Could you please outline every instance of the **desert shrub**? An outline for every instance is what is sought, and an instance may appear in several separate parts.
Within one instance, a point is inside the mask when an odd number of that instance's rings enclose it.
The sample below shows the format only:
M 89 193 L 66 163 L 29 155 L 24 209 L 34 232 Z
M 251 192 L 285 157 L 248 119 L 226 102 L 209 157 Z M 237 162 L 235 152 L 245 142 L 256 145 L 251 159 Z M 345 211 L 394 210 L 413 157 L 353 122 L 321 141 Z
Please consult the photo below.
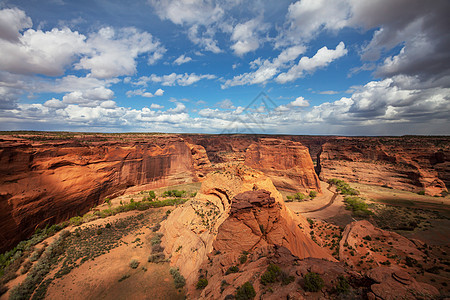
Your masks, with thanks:
M 236 266 L 232 266 L 228 268 L 225 274 L 226 275 L 233 273 L 237 273 L 239 270 L 240 269 Z
M 304 194 L 299 192 L 300 193 L 296 193 L 293 197 L 295 200 L 299 201 L 303 201 L 306 197 Z
M 126 274 L 122 276 L 118 281 L 119 282 L 120 282 L 130 277 L 130 275 L 128 274 Z
M 160 244 L 156 244 L 152 246 L 152 253 L 159 253 L 164 251 L 164 246 L 163 248 Z
M 336 190 L 345 195 L 359 195 L 359 191 L 355 189 L 351 188 L 349 184 L 342 180 L 336 179 L 333 178 L 333 179 L 328 180 L 329 183 L 334 185 L 336 186 Z
M 170 268 L 170 273 L 172 276 L 174 280 L 175 288 L 180 288 L 184 287 L 186 282 L 185 283 L 185 278 L 180 274 L 178 268 L 172 268 L 174 267 Z
M 313 220 L 309 218 L 307 218 L 308 223 L 311 225 L 313 225 L 314 224 L 314 220 Z
M 417 260 L 411 257 L 407 256 L 406 257 L 406 265 L 410 267 L 413 267 L 417 265 Z
M 164 253 L 160 253 L 162 252 L 158 253 L 155 253 L 150 255 L 148 259 L 148 262 L 155 263 L 157 263 L 165 261 L 165 257 Z
M 323 288 L 324 284 L 324 282 L 320 275 L 316 273 L 312 272 L 308 272 L 304 277 L 304 287 L 305 291 L 313 292 L 317 292 Z
M 337 282 L 335 288 L 336 292 L 339 294 L 347 294 L 350 290 L 350 285 L 347 278 L 341 275 L 339 277 L 338 275 Z
M 109 228 L 107 229 L 111 228 L 111 224 L 109 223 L 108 222 L 105 226 L 105 228 Z
M 239 262 L 242 264 L 244 264 L 247 260 L 248 259 L 247 254 L 243 253 L 239 258 Z
M 196 285 L 196 289 L 204 289 L 208 284 L 208 280 L 205 278 L 200 278 L 197 283 Z
M 425 195 L 425 191 L 424 190 L 422 190 L 416 193 L 419 195 Z
M 310 191 L 309 196 L 309 197 L 313 199 L 314 198 L 317 196 L 317 191 Z
M 163 235 L 162 233 L 158 233 L 156 234 L 151 239 L 151 243 L 152 245 L 156 245 L 161 243 L 161 239 Z
M 287 196 L 285 202 L 293 202 L 293 200 L 292 196 Z
M 363 237 L 364 240 L 371 241 L 372 239 L 369 235 L 365 235 L 367 236 Z
M 180 198 L 184 196 L 186 192 L 186 191 L 173 190 L 170 190 L 163 192 L 162 196 L 165 197 L 173 197 Z
M 134 259 L 132 259 L 129 264 L 130 268 L 135 269 L 139 266 L 140 263 L 138 263 L 140 262 Z
M 287 273 L 283 271 L 281 271 L 280 276 L 281 281 L 282 285 L 288 285 L 293 282 L 295 281 L 295 277 L 293 276 L 291 276 Z
M 266 272 L 261 275 L 261 280 L 260 280 L 263 285 L 266 285 L 270 283 L 273 283 L 279 280 L 279 276 L 281 275 L 281 270 L 278 266 L 274 264 L 270 264 L 267 268 Z
M 158 232 L 156 231 L 160 230 L 161 226 L 159 222 L 158 224 L 157 224 L 152 227 L 152 231 L 154 232 Z
M 30 269 L 32 265 L 32 263 L 29 259 L 28 261 L 26 261 L 23 265 L 21 272 L 21 274 L 26 274 Z
M 363 198 L 352 196 L 347 196 L 344 198 L 344 202 L 347 210 L 351 210 L 353 215 L 359 217 L 367 217 L 374 214 L 373 213 L 373 212 L 369 210 L 367 204 L 361 199 Z
M 150 192 L 149 190 L 149 195 L 148 199 L 151 200 L 152 200 L 156 199 L 156 195 L 154 191 L 152 189 Z
M 23 282 L 12 289 L 10 293 L 10 300 L 21 299 L 29 299 L 35 290 L 43 280 L 49 272 L 54 264 L 56 264 L 60 255 L 64 252 L 64 242 L 66 238 L 70 235 L 70 231 L 64 230 L 60 235 L 55 241 L 46 248 L 41 258 L 37 262 L 33 268 L 29 271 L 27 276 Z M 40 294 L 45 292 L 48 285 L 46 285 L 44 291 L 40 290 Z
M 198 192 L 194 192 L 190 194 L 190 197 L 193 197 L 191 198 L 196 197 L 197 193 Z
M 254 299 L 254 298 L 256 295 L 255 289 L 251 283 L 247 281 L 240 287 L 236 290 L 235 299 L 238 300 L 245 300 Z
M 83 222 L 83 218 L 81 216 L 78 216 L 70 218 L 69 223 L 74 226 L 78 226 L 82 224 Z

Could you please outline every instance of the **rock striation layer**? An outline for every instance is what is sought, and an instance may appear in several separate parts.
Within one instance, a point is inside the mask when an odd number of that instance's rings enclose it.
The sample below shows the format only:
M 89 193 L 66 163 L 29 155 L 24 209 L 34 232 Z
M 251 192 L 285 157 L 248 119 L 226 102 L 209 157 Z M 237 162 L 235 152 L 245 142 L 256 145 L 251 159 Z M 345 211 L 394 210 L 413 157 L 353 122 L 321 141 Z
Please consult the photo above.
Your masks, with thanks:
M 204 170 L 210 165 L 204 149 L 200 146 L 187 144 L 181 137 L 154 137 L 142 142 L 100 142 L 93 144 L 84 143 L 78 140 L 61 142 L 33 143 L 21 140 L 0 142 L 0 251 L 7 250 L 16 243 L 32 234 L 36 228 L 66 220 L 71 217 L 84 213 L 90 208 L 104 201 L 105 197 L 110 197 L 124 192 L 127 188 L 137 185 L 143 185 L 149 188 L 154 188 L 199 180 L 205 174 Z
M 319 178 L 315 172 L 313 163 L 307 147 L 304 146 L 300 143 L 287 140 L 264 138 L 250 145 L 247 149 L 245 155 L 245 164 L 253 168 L 261 171 L 270 177 L 277 188 L 295 190 L 306 191 L 313 190 L 321 192 Z
M 422 191 L 430 195 L 437 195 L 445 191 L 450 183 L 450 142 L 445 138 L 439 139 L 415 138 L 383 138 L 342 138 L 324 143 L 318 157 L 318 165 L 320 169 L 320 179 L 325 180 L 332 178 L 340 178 L 348 181 L 379 185 L 416 192 Z

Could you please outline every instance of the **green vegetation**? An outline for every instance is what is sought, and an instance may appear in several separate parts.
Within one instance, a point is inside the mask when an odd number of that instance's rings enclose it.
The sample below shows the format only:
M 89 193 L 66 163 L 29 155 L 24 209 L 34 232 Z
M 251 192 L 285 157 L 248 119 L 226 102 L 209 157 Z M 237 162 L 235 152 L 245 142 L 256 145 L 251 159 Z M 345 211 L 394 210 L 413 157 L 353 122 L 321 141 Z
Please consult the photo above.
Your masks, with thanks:
M 151 243 L 152 245 L 156 245 L 161 243 L 161 239 L 163 235 L 162 233 L 158 233 L 154 235 L 151 239 Z
M 302 201 L 306 199 L 308 197 L 302 193 L 298 192 L 300 193 L 297 193 L 291 196 L 286 196 L 287 199 L 286 202 L 291 202 L 295 200 L 296 201 Z
M 358 190 L 351 188 L 349 184 L 342 180 L 337 179 L 333 178 L 328 180 L 328 183 L 336 186 L 336 190 L 342 194 L 345 195 L 355 196 L 360 194 Z
M 232 266 L 228 268 L 225 274 L 226 275 L 233 273 L 237 273 L 239 270 L 240 269 L 236 266 Z
M 336 279 L 338 279 L 336 284 L 335 289 L 338 294 L 348 294 L 350 290 L 350 285 L 347 278 L 341 275 Z
M 171 269 L 170 267 L 170 273 L 172 276 L 174 280 L 175 288 L 181 288 L 185 286 L 186 282 L 185 283 L 185 278 L 179 273 L 179 269 L 177 268 L 172 267 Z
M 59 257 L 64 251 L 65 239 L 70 235 L 70 231 L 63 231 L 58 238 L 51 244 L 47 248 L 42 256 L 36 264 L 30 271 L 25 280 L 20 284 L 16 286 L 11 290 L 10 295 L 10 300 L 21 299 L 29 299 L 38 286 L 39 286 L 45 277 L 50 271 L 53 265 L 57 263 Z M 47 287 L 40 289 L 38 294 L 35 294 L 33 299 L 41 299 L 45 296 L 46 288 Z M 42 284 L 46 284 L 45 282 Z
M 245 252 L 244 253 L 243 252 L 239 258 L 239 262 L 242 264 L 244 264 L 247 260 L 248 259 L 247 254 L 249 253 Z
M 47 226 L 42 229 L 38 228 L 30 239 L 18 243 L 16 247 L 0 255 L 0 276 L 5 283 L 17 276 L 15 274 L 24 260 L 25 259 L 24 255 L 33 251 L 34 246 L 49 237 L 68 226 L 68 222 L 63 222 L 63 223 Z M 39 258 L 43 251 L 38 254 L 33 253 L 31 261 L 35 261 Z
M 130 277 L 130 275 L 128 274 L 126 274 L 122 276 L 118 281 L 119 282 L 120 282 Z
M 196 289 L 199 289 L 200 290 L 205 288 L 208 284 L 208 280 L 205 278 L 199 278 L 199 279 L 196 285 Z
M 266 272 L 261 275 L 261 279 L 260 280 L 263 285 L 266 285 L 270 283 L 274 283 L 279 280 L 279 278 L 281 274 L 281 268 L 274 264 L 270 264 L 267 268 Z
M 304 287 L 305 291 L 313 292 L 317 292 L 321 290 L 324 286 L 324 282 L 320 275 L 316 273 L 312 272 L 308 272 L 304 277 Z
M 247 281 L 240 287 L 236 290 L 235 300 L 245 300 L 254 299 L 254 298 L 256 295 L 256 293 L 253 286 L 250 282 Z
M 156 195 L 154 191 L 152 189 L 150 192 L 149 190 L 149 195 L 148 200 L 152 201 L 156 199 Z
M 310 191 L 309 196 L 312 200 L 313 199 L 317 196 L 317 191 Z
M 138 261 L 134 259 L 132 259 L 129 264 L 130 268 L 134 269 L 138 269 L 137 268 L 139 265 L 140 264 L 139 261 Z
M 419 195 L 425 195 L 425 191 L 424 190 L 422 190 L 416 193 Z
M 367 205 L 362 198 L 354 196 L 346 196 L 344 199 L 345 205 L 347 210 L 351 210 L 354 217 L 361 217 L 365 218 L 371 215 L 373 215 L 373 212 L 369 210 Z
M 175 197 L 180 198 L 185 196 L 186 192 L 187 191 L 181 190 L 183 191 L 175 190 L 167 190 L 169 191 L 164 191 L 162 195 L 164 197 Z

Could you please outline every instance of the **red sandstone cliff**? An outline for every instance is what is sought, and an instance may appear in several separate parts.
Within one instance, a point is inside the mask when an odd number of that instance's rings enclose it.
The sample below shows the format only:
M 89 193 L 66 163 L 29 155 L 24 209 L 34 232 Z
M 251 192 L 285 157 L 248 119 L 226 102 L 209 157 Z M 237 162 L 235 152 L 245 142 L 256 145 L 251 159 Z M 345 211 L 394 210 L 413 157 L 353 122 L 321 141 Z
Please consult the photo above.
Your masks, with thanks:
M 428 194 L 435 195 L 447 190 L 450 177 L 450 142 L 446 139 L 436 140 L 424 138 L 342 138 L 327 142 L 322 147 L 318 160 L 320 168 L 320 176 L 323 181 L 332 178 L 342 178 L 349 181 L 380 185 L 386 185 L 390 187 L 417 192 L 423 190 Z
M 0 251 L 8 249 L 21 240 L 28 237 L 36 228 L 62 221 L 85 212 L 91 207 L 103 201 L 105 197 L 124 192 L 126 188 L 136 185 L 145 185 L 149 188 L 153 188 L 198 180 L 197 175 L 204 176 L 203 169 L 210 165 L 205 153 L 201 146 L 187 144 L 183 139 L 175 136 L 149 137 L 146 141 L 136 142 L 100 142 L 88 145 L 79 140 L 69 142 L 31 143 L 25 140 L 1 141 L 0 149 Z
M 304 146 L 300 143 L 287 140 L 263 138 L 249 146 L 246 151 L 245 158 L 245 164 L 253 168 L 261 171 L 270 177 L 277 188 L 306 191 L 313 190 L 321 192 L 320 182 L 315 172 L 313 163 L 309 154 L 308 148 Z

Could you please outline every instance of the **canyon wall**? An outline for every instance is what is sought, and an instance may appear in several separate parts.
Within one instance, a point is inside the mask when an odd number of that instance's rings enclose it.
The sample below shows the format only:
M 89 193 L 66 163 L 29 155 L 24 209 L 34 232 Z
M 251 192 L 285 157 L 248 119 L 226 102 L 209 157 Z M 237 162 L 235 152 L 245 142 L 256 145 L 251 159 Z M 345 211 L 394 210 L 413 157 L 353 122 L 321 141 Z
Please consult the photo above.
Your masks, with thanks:
M 246 149 L 245 156 L 245 164 L 253 168 L 261 171 L 272 179 L 275 186 L 282 189 L 306 192 L 313 190 L 321 192 L 319 178 L 315 172 L 313 163 L 307 147 L 298 142 L 294 142 L 289 140 L 263 138 L 252 144 Z
M 418 137 L 368 138 L 337 138 L 326 142 L 322 145 L 322 149 L 318 156 L 318 165 L 321 179 L 340 178 L 352 182 L 357 182 L 384 186 L 416 192 L 422 191 L 430 195 L 437 195 L 445 191 L 450 184 L 450 139 L 444 137 L 436 138 Z
M 143 185 L 148 189 L 200 180 L 198 179 L 205 175 L 202 171 L 210 165 L 204 149 L 200 146 L 188 144 L 178 136 L 149 137 L 146 141 L 134 142 L 97 142 L 89 144 L 80 139 L 70 141 L 32 142 L 28 140 L 2 140 L 0 144 L 0 251 L 6 250 L 14 246 L 19 241 L 28 237 L 39 227 L 60 222 L 85 212 L 90 208 L 104 201 L 105 197 L 112 197 L 123 192 L 126 188 L 137 185 Z

